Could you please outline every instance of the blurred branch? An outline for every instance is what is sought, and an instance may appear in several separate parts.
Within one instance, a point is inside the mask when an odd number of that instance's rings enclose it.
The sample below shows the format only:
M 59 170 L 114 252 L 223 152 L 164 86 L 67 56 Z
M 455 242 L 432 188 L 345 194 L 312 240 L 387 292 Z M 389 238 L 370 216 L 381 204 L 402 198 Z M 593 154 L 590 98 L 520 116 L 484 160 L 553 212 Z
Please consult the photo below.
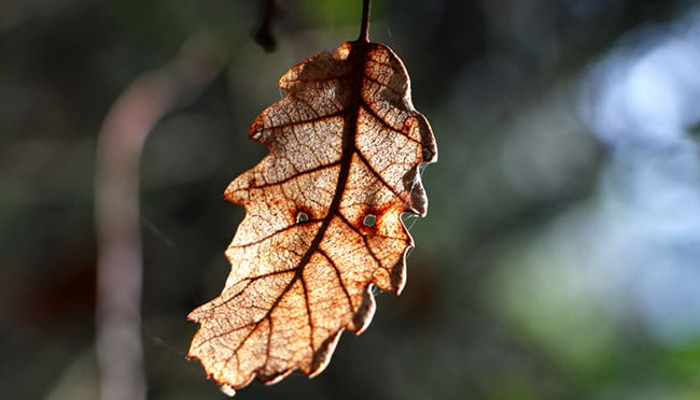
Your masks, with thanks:
M 95 213 L 98 252 L 97 269 L 97 311 L 96 315 L 97 355 L 101 378 L 101 400 L 144 400 L 146 396 L 146 384 L 141 336 L 141 303 L 142 281 L 141 239 L 139 224 L 139 161 L 143 143 L 155 124 L 176 106 L 190 99 L 202 90 L 223 66 L 208 38 L 194 36 L 187 40 L 178 56 L 167 66 L 139 77 L 129 85 L 108 112 L 99 135 L 96 153 Z
M 261 7 L 261 14 L 258 29 L 255 31 L 254 36 L 255 41 L 267 52 L 273 52 L 276 48 L 277 43 L 273 31 L 275 22 L 277 21 L 280 16 L 280 12 L 276 0 L 265 0 L 264 4 Z

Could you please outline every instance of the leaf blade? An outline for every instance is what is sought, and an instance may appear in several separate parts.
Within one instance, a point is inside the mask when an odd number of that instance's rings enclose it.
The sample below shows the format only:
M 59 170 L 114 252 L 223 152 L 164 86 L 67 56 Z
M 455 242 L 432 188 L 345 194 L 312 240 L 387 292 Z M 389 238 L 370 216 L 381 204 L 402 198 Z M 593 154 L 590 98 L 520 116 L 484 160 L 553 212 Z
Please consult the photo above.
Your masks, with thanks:
M 437 152 L 431 129 L 425 117 L 414 109 L 410 96 L 410 84 L 403 64 L 388 47 L 358 40 L 346 43 L 333 51 L 319 53 L 297 65 L 281 77 L 278 85 L 288 92 L 285 97 L 262 112 L 251 126 L 250 138 L 270 148 L 270 153 L 256 166 L 234 180 L 225 191 L 226 198 L 245 207 L 246 213 L 226 253 L 233 267 L 220 296 L 193 311 L 187 318 L 202 324 L 192 341 L 188 357 L 200 359 L 206 370 L 217 382 L 237 389 L 246 385 L 255 377 L 264 384 L 277 382 L 297 367 L 312 378 L 324 370 L 344 329 L 360 334 L 370 323 L 376 307 L 370 285 L 399 294 L 405 283 L 405 255 L 413 241 L 400 218 L 405 211 L 425 216 L 428 201 L 420 181 L 419 166 L 436 160 Z M 371 226 L 364 223 L 368 214 L 375 219 Z

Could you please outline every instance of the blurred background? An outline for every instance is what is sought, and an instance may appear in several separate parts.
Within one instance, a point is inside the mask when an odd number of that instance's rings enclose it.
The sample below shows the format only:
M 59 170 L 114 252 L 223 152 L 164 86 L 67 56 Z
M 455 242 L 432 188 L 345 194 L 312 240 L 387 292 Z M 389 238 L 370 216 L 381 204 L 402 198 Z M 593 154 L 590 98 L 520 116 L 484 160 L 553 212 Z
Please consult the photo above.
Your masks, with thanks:
M 407 222 L 417 245 L 408 258 L 408 283 L 401 297 L 379 292 L 377 313 L 370 328 L 360 337 L 345 333 L 326 372 L 310 381 L 298 372 L 271 388 L 254 383 L 236 396 L 249 399 L 631 399 L 700 400 L 700 26 L 700 1 L 668 0 L 374 0 L 372 13 L 371 40 L 390 45 L 404 61 L 412 79 L 414 104 L 433 124 L 440 152 L 439 162 L 425 170 L 424 181 L 431 203 L 428 218 Z M 270 37 L 258 35 L 277 48 L 269 54 L 253 39 L 265 16 L 265 2 L 249 0 L 117 0 L 3 0 L 0 6 L 0 336 L 2 397 L 22 399 L 92 399 L 98 396 L 94 319 L 96 247 L 93 196 L 98 133 L 112 105 L 132 82 L 195 51 L 203 54 L 211 68 L 191 72 L 212 75 L 178 94 L 147 137 L 141 158 L 140 191 L 144 267 L 143 334 L 149 399 L 225 399 L 197 362 L 184 358 L 196 325 L 185 320 L 188 311 L 219 294 L 230 268 L 223 254 L 242 216 L 242 209 L 223 200 L 222 193 L 228 182 L 262 158 L 267 149 L 248 140 L 247 131 L 256 114 L 282 96 L 275 82 L 287 69 L 319 50 L 331 49 L 358 36 L 361 0 L 278 0 Z

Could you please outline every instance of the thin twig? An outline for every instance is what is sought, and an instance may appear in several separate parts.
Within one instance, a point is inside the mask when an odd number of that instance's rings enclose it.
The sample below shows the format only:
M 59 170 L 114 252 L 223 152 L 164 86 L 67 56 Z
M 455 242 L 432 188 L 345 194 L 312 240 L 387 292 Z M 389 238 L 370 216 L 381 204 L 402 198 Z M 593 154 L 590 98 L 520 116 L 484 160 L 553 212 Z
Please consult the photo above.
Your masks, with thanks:
M 273 32 L 275 23 L 280 18 L 280 13 L 275 0 L 266 0 L 261 9 L 261 16 L 260 14 L 258 29 L 255 31 L 254 36 L 255 41 L 267 52 L 273 52 L 276 48 L 277 42 Z
M 137 78 L 117 100 L 107 114 L 99 135 L 96 152 L 95 217 L 98 250 L 97 271 L 96 347 L 100 372 L 102 400 L 145 400 L 147 391 L 141 335 L 141 305 L 142 281 L 141 238 L 139 224 L 139 160 L 143 143 L 155 124 L 175 106 L 200 91 L 220 69 L 220 64 L 212 54 L 211 47 L 203 43 L 188 41 L 179 55 L 170 65 Z

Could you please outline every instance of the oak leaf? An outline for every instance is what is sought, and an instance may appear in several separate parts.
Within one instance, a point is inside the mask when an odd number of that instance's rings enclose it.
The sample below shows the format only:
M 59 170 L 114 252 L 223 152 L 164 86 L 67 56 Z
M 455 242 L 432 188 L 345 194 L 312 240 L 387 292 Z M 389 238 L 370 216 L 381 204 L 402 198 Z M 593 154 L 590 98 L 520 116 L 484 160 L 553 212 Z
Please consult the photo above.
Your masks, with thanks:
M 270 153 L 256 166 L 235 179 L 224 192 L 227 199 L 245 207 L 246 214 L 225 254 L 233 266 L 221 295 L 193 311 L 187 318 L 202 324 L 192 341 L 188 356 L 199 359 L 214 381 L 233 390 L 247 385 L 254 377 L 266 384 L 277 382 L 297 367 L 312 378 L 325 368 L 344 328 L 359 335 L 370 323 L 376 307 L 371 285 L 398 294 L 405 285 L 405 252 L 414 244 L 400 217 L 404 212 L 425 216 L 428 202 L 420 180 L 420 165 L 436 161 L 437 150 L 429 123 L 412 105 L 408 75 L 402 62 L 388 47 L 360 39 L 328 52 L 320 52 L 289 70 L 278 82 L 287 96 L 260 113 L 250 129 L 250 138 L 269 147 Z

